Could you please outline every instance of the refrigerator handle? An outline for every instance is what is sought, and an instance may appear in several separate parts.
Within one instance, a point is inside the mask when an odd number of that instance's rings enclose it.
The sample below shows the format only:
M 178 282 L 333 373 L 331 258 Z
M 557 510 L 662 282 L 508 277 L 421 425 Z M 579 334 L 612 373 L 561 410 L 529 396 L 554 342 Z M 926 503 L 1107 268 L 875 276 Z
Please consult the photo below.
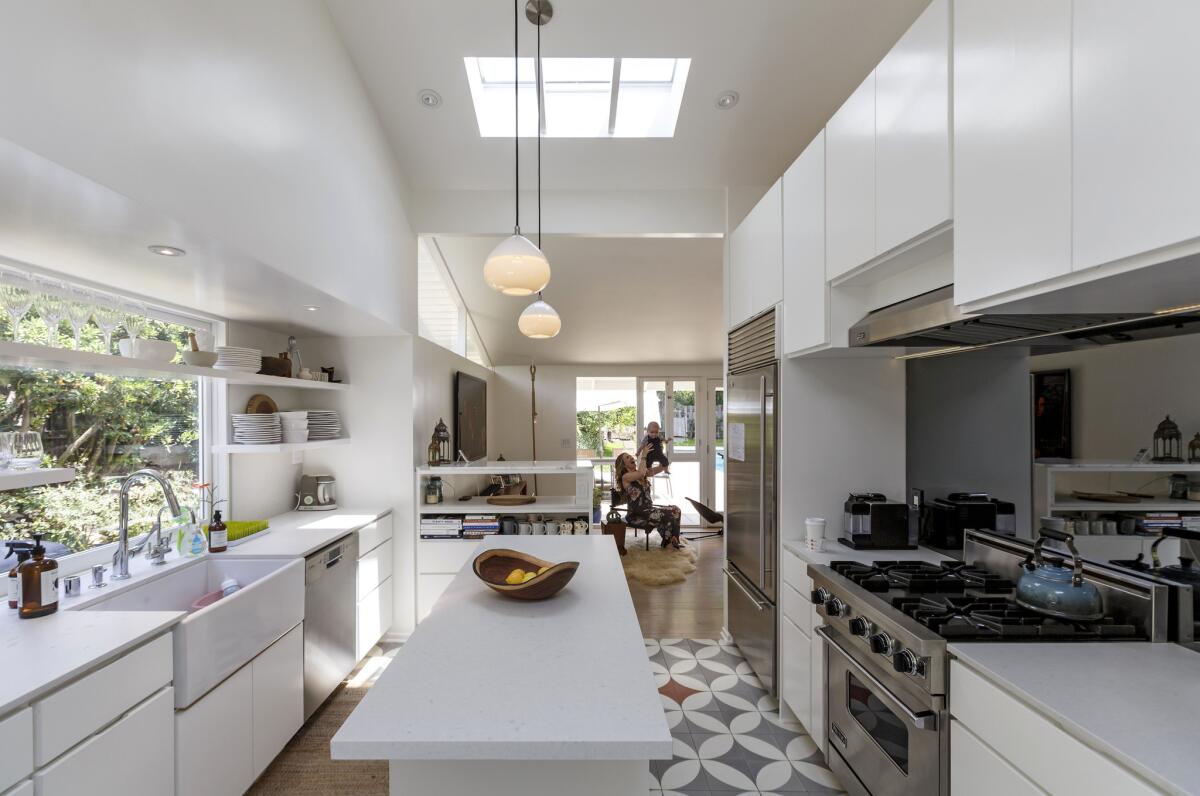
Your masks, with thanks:
M 759 448 L 760 461 L 759 466 L 759 538 L 760 544 L 759 559 L 760 563 L 759 584 L 765 584 L 767 580 L 767 536 L 766 473 L 766 441 L 767 379 L 766 375 L 760 375 L 760 418 L 759 429 L 760 433 Z

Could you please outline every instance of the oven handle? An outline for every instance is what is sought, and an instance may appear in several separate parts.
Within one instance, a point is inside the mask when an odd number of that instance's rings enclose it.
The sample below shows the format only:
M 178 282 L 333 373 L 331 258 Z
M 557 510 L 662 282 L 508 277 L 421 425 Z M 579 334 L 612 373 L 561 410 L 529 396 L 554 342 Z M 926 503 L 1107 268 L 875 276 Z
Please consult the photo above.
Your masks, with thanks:
M 841 645 L 825 626 L 818 626 L 815 631 L 820 635 L 843 656 L 872 687 L 886 694 L 899 710 L 915 728 L 923 730 L 937 730 L 938 724 L 938 717 L 935 713 L 918 714 L 914 712 L 898 699 L 892 697 L 889 689 L 864 667 L 855 660 L 847 649 Z
M 768 606 L 768 604 L 759 599 L 751 590 L 748 586 L 743 583 L 738 575 L 728 569 L 723 570 L 727 576 L 752 602 L 759 611 L 765 610 Z

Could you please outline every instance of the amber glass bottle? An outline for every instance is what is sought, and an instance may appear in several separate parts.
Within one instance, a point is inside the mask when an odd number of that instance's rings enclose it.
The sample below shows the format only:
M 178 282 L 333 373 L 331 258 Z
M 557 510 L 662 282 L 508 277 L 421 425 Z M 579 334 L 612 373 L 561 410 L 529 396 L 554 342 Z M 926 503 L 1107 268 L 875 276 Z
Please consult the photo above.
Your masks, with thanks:
M 23 619 L 33 618 L 48 615 L 58 610 L 58 562 L 45 558 L 45 547 L 41 544 L 42 534 L 33 534 L 34 546 L 31 551 L 31 558 L 20 565 L 18 572 L 18 616 Z
M 210 553 L 218 553 L 227 551 L 227 540 L 228 534 L 226 526 L 222 519 L 220 511 L 214 511 L 212 521 L 209 526 L 209 533 L 208 540 Z

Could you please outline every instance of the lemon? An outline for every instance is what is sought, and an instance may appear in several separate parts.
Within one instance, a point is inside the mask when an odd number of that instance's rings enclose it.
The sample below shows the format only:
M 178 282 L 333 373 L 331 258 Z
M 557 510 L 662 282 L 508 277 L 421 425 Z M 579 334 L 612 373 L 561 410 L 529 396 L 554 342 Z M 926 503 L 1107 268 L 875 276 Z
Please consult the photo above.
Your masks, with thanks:
M 536 577 L 538 573 L 530 572 L 525 573 L 521 582 L 526 582 Z
M 511 571 L 505 580 L 507 584 L 513 585 L 522 583 L 526 578 L 526 574 L 524 570 L 518 568 Z
M 548 565 L 543 567 L 539 568 L 537 574 L 541 574 L 549 569 Z

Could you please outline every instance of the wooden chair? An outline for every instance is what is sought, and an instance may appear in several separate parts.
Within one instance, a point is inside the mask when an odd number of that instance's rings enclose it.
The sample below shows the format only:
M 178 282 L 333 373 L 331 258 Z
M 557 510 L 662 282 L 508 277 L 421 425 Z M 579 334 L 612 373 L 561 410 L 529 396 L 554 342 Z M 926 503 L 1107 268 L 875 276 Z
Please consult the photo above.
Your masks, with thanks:
M 647 551 L 649 548 L 651 531 L 658 530 L 640 522 L 629 522 L 628 509 L 620 507 L 627 501 L 623 493 L 613 488 L 610 492 L 611 505 L 608 518 L 618 518 L 623 528 L 633 528 L 637 538 L 637 531 L 641 530 L 646 533 L 645 542 Z M 618 549 L 624 549 L 623 539 L 618 544 Z

